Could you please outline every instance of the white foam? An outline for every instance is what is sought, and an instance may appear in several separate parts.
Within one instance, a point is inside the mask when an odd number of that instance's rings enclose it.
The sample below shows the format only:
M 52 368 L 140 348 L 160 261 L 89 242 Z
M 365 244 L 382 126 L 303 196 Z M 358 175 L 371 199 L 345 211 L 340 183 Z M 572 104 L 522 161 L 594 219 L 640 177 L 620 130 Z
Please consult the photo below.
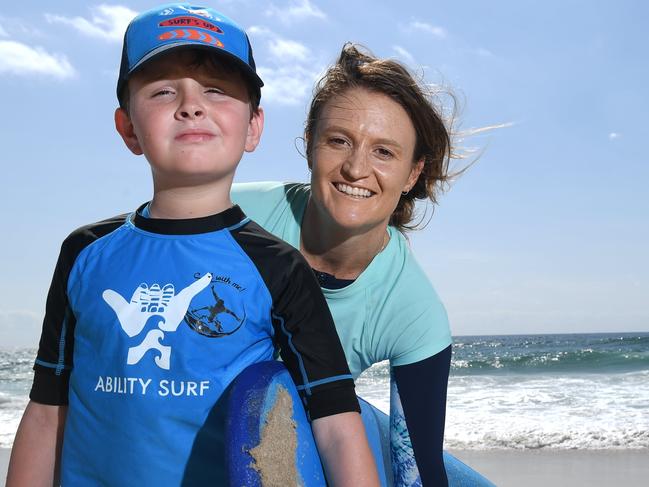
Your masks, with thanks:
M 0 391 L 0 448 L 11 448 L 18 425 L 25 407 L 28 401 L 26 397 L 22 398 L 5 394 Z
M 606 375 L 601 374 L 562 376 L 537 375 L 465 376 L 451 376 L 449 383 L 445 440 L 445 447 L 459 449 L 534 449 L 543 448 L 566 449 L 624 449 L 649 448 L 649 371 L 624 374 Z M 380 409 L 387 412 L 389 408 L 389 379 L 386 365 L 382 364 L 370 373 L 363 374 L 357 382 L 357 392 Z

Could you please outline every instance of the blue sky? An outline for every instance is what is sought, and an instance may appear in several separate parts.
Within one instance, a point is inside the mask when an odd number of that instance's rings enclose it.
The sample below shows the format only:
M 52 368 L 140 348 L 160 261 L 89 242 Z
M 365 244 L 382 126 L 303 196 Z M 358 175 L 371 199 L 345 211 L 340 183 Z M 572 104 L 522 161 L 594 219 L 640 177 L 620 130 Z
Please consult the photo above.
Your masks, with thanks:
M 597 2 L 579 1 L 406 1 L 402 2 L 285 0 L 268 1 L 230 0 L 211 4 L 249 30 L 259 70 L 266 83 L 262 97 L 267 124 L 260 148 L 242 161 L 236 180 L 307 180 L 307 165 L 297 150 L 313 82 L 335 58 L 345 40 L 361 42 L 379 56 L 399 58 L 429 82 L 451 89 L 458 101 L 458 129 L 466 130 L 502 123 L 508 127 L 463 139 L 463 144 L 481 157 L 444 195 L 427 228 L 411 236 L 413 249 L 447 306 L 454 334 L 649 331 L 649 232 L 648 161 L 649 65 L 646 61 L 648 5 L 640 1 Z M 113 128 L 114 92 L 123 32 L 132 15 L 158 4 L 150 1 L 99 3 L 83 1 L 28 1 L 0 5 L 0 64 L 2 167 L 0 201 L 6 231 L 0 243 L 0 345 L 36 345 L 47 290 L 62 238 L 79 225 L 131 210 L 152 195 L 147 162 L 128 153 Z

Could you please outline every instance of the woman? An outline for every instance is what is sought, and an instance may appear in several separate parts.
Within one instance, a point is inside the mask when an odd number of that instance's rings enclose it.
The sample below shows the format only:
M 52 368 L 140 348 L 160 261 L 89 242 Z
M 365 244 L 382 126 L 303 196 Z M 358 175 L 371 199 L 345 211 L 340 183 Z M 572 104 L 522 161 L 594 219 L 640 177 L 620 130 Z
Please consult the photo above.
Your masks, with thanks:
M 251 218 L 300 250 L 318 277 L 331 310 L 354 378 L 377 361 L 389 360 L 396 388 L 391 399 L 393 420 L 405 420 L 423 485 L 447 485 L 442 455 L 446 394 L 451 354 L 451 338 L 445 310 L 424 273 L 412 256 L 403 232 L 412 227 L 415 200 L 431 199 L 434 203 L 441 185 L 446 181 L 451 148 L 449 131 L 437 109 L 405 68 L 395 61 L 378 59 L 347 43 L 337 63 L 329 69 L 316 87 L 305 129 L 306 154 L 311 175 L 311 184 L 256 183 L 234 185 L 232 197 Z

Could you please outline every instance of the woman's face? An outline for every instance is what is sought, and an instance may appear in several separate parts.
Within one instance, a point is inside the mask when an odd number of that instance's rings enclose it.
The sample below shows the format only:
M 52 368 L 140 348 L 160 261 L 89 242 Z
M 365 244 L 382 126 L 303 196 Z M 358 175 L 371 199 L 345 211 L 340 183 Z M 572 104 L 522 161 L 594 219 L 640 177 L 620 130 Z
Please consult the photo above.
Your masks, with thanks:
M 396 207 L 402 192 L 410 189 L 415 183 L 424 162 L 413 163 L 416 138 L 415 130 L 409 116 L 401 106 L 386 95 L 360 88 L 354 88 L 334 97 L 323 107 L 316 127 L 309 165 L 312 171 L 312 200 L 323 224 L 331 224 L 354 233 L 363 233 L 376 229 L 383 231 Z

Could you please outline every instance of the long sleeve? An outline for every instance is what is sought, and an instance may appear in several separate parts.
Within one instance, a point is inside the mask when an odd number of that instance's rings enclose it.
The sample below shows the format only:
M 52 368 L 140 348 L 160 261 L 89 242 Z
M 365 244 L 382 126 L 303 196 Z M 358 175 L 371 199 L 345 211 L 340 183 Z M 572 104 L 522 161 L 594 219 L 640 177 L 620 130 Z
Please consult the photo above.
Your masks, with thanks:
M 393 367 L 393 373 L 398 396 L 391 402 L 400 401 L 401 408 L 393 408 L 392 414 L 400 414 L 402 409 L 407 427 L 405 434 L 409 434 L 414 455 L 423 485 L 446 486 L 448 483 L 443 461 L 443 442 L 448 379 L 451 359 L 451 345 L 437 354 L 424 360 L 411 364 Z

